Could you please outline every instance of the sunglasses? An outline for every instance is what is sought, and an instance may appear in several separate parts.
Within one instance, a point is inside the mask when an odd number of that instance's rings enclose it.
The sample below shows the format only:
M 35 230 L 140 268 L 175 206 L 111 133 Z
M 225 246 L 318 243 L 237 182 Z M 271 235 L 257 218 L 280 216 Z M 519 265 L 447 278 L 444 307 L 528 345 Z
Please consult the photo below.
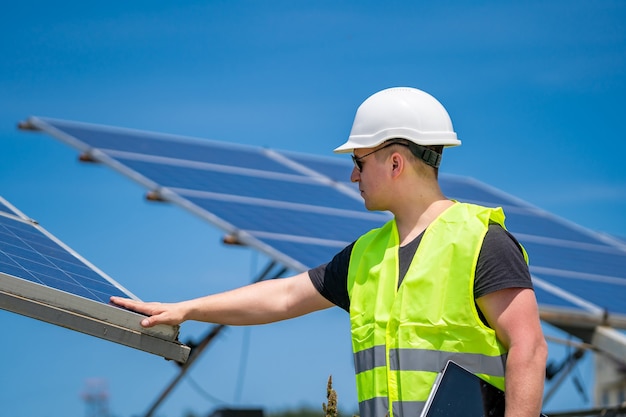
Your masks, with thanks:
M 409 147 L 409 145 L 405 143 L 399 142 L 391 142 L 384 146 L 366 154 L 362 156 L 358 157 L 353 154 L 351 156 L 354 164 L 358 171 L 361 172 L 363 167 L 363 163 L 362 160 L 368 156 L 393 145 L 400 145 Z

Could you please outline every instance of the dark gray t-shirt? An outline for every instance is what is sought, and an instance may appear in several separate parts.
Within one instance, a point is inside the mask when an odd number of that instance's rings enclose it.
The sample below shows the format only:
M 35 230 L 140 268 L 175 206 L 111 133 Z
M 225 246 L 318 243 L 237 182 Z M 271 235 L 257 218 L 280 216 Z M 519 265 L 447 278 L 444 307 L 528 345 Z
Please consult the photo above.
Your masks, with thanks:
M 507 231 L 497 224 L 490 224 L 488 231 L 485 236 L 478 260 L 475 273 L 474 294 L 475 299 L 496 291 L 507 288 L 533 288 L 528 268 L 517 240 Z M 336 255 L 329 263 L 321 265 L 308 271 L 314 287 L 327 299 L 344 310 L 349 311 L 350 302 L 347 289 L 348 267 L 354 242 Z M 411 242 L 399 249 L 399 273 L 401 282 L 408 269 L 422 238 L 422 233 Z

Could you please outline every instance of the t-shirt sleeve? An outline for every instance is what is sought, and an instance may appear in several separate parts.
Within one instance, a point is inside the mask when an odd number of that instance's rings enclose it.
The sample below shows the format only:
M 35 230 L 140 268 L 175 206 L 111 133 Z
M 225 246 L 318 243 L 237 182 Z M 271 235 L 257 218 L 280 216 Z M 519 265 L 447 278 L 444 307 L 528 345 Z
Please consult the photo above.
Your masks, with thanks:
M 474 293 L 475 299 L 499 290 L 509 288 L 533 288 L 530 273 L 521 248 L 514 236 L 497 224 L 491 224 L 485 237 L 481 251 L 478 259 L 475 276 Z
M 320 294 L 334 304 L 349 312 L 350 303 L 347 288 L 347 280 L 349 264 L 351 253 L 354 243 L 352 243 L 337 254 L 333 258 L 329 263 L 318 266 L 308 271 L 309 276 L 314 286 Z

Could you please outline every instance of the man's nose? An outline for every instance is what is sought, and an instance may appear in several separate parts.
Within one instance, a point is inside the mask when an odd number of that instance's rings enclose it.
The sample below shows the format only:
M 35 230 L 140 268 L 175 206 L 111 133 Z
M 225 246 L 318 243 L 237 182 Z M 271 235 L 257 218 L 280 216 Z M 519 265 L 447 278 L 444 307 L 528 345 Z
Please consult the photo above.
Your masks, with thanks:
M 350 177 L 351 182 L 355 183 L 360 181 L 360 171 L 355 167 L 354 166 Z

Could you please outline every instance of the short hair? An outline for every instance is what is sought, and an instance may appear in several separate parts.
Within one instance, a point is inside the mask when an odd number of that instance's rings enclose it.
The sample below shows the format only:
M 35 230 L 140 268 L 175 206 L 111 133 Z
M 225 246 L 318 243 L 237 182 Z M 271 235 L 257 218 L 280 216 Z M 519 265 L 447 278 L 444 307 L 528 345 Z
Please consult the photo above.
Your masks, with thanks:
M 400 145 L 409 149 L 410 151 L 408 154 L 413 161 L 419 161 L 421 167 L 431 167 L 434 171 L 435 179 L 438 179 L 439 164 L 440 164 L 444 146 L 442 145 L 434 145 L 426 146 L 415 144 L 415 143 L 402 138 L 398 138 L 396 139 L 391 139 L 385 142 L 391 142 L 394 144 Z M 384 154 L 388 156 L 390 152 L 384 152 Z

